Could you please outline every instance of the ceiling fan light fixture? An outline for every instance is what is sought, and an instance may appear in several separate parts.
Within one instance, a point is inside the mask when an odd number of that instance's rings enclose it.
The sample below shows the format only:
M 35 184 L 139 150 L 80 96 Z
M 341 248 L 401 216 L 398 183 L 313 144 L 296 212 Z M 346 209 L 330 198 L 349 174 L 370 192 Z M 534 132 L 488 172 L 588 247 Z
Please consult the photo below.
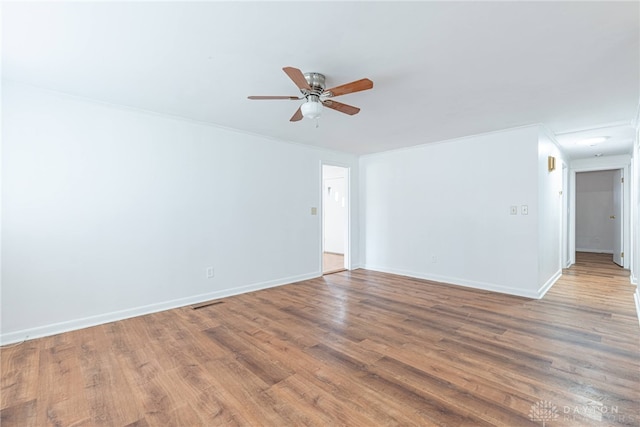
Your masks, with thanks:
M 320 117 L 322 113 L 323 107 L 322 103 L 316 100 L 310 100 L 301 105 L 301 112 L 304 117 L 312 119 L 316 119 Z
M 610 138 L 606 136 L 601 136 L 599 137 L 593 137 L 580 140 L 578 142 L 579 145 L 588 146 L 594 146 L 601 143 L 605 142 Z

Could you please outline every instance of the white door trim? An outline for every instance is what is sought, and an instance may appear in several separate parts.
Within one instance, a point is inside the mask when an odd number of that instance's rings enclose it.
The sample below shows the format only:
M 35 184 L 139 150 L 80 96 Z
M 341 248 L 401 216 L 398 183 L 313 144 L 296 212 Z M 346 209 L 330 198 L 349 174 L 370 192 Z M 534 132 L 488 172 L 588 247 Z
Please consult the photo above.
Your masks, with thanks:
M 561 210 L 562 214 L 561 223 L 561 230 L 562 234 L 561 239 L 561 251 L 560 262 L 561 268 L 567 268 L 571 265 L 569 251 L 569 229 L 570 219 L 569 221 L 570 203 L 569 178 L 569 171 L 570 169 L 568 164 L 562 161 L 562 206 Z
M 319 168 L 320 177 L 319 182 L 319 228 L 320 232 L 319 239 L 319 261 L 321 275 L 323 271 L 324 222 L 323 187 L 323 166 L 335 166 L 343 168 L 346 170 L 345 178 L 346 208 L 347 223 L 345 228 L 346 236 L 344 260 L 344 268 L 348 270 L 352 270 L 351 255 L 352 251 L 351 214 L 351 208 L 352 204 L 351 195 L 351 166 L 341 163 L 321 160 Z
M 621 186 L 624 182 L 625 176 L 624 169 L 617 169 L 614 171 L 613 184 L 613 230 L 614 234 L 613 239 L 613 259 L 615 263 L 621 266 L 624 266 L 624 260 L 621 253 L 624 252 L 623 241 L 624 243 L 624 224 L 626 217 L 622 206 L 623 200 L 623 187 Z M 629 252 L 627 252 L 627 257 L 629 257 Z
M 569 252 L 570 258 L 570 265 L 575 264 L 576 241 L 576 173 L 583 172 L 623 169 L 623 177 L 630 177 L 630 159 L 625 156 L 617 156 L 610 158 L 591 159 L 590 164 L 571 165 L 570 174 L 570 208 L 569 240 L 570 248 Z M 629 270 L 630 262 L 630 219 L 630 179 L 625 178 L 623 185 L 623 246 L 624 250 L 623 267 Z M 586 163 L 583 160 L 579 163 Z

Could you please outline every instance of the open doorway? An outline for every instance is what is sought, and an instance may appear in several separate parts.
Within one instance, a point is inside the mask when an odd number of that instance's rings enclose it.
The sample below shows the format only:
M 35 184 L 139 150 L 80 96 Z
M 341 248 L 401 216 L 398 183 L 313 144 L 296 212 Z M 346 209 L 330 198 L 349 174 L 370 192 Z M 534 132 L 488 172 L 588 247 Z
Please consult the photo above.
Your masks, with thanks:
M 562 217 L 561 230 L 562 234 L 561 243 L 561 264 L 562 268 L 569 268 L 571 265 L 571 258 L 569 240 L 569 225 L 571 222 L 570 214 L 569 191 L 569 169 L 567 164 L 563 162 L 562 165 Z
M 575 252 L 585 252 L 607 254 L 611 254 L 611 260 L 620 266 L 624 267 L 623 256 L 624 251 L 623 190 L 623 169 L 615 169 L 611 170 L 603 170 L 576 173 L 575 186 L 576 213 L 575 220 Z
M 347 269 L 349 257 L 349 223 L 348 219 L 349 205 L 349 169 L 344 167 L 329 165 L 322 165 L 322 274 L 329 274 L 342 271 Z

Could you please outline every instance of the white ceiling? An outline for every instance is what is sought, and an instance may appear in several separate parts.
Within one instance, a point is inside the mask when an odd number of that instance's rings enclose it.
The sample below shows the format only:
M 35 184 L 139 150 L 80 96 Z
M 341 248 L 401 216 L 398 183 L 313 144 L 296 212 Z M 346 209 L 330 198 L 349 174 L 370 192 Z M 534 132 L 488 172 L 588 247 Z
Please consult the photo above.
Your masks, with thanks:
M 639 99 L 640 45 L 639 2 L 177 2 L 4 2 L 2 13 L 2 42 L 3 78 L 116 104 L 178 116 L 286 140 L 360 154 L 376 152 L 541 122 L 561 138 L 572 158 L 595 154 L 578 150 L 573 142 L 586 128 L 613 135 L 598 150 L 606 155 L 630 152 Z M 299 101 L 249 101 L 247 95 L 299 95 L 298 90 L 282 71 L 283 65 L 326 74 L 329 87 L 367 77 L 375 82 L 372 90 L 346 95 L 336 100 L 362 108 L 361 114 L 350 116 L 326 110 L 317 129 L 314 121 L 288 122 Z

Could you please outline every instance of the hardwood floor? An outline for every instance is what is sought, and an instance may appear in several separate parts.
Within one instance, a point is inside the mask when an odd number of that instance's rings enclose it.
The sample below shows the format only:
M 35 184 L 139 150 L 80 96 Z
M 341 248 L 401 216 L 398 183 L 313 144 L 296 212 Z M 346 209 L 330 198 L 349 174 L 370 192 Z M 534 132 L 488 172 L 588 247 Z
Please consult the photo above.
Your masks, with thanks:
M 532 300 L 363 270 L 339 273 L 291 285 L 227 298 L 220 303 L 195 309 L 186 307 L 31 341 L 1 351 L 1 426 L 210 426 L 221 425 L 282 426 L 307 425 L 330 426 L 416 425 L 465 426 L 599 426 L 640 424 L 640 393 L 639 328 L 627 272 L 594 254 L 579 254 L 578 261 L 541 300 Z
M 344 255 L 332 253 L 324 252 L 323 255 L 323 274 L 330 274 L 346 270 L 344 269 Z

